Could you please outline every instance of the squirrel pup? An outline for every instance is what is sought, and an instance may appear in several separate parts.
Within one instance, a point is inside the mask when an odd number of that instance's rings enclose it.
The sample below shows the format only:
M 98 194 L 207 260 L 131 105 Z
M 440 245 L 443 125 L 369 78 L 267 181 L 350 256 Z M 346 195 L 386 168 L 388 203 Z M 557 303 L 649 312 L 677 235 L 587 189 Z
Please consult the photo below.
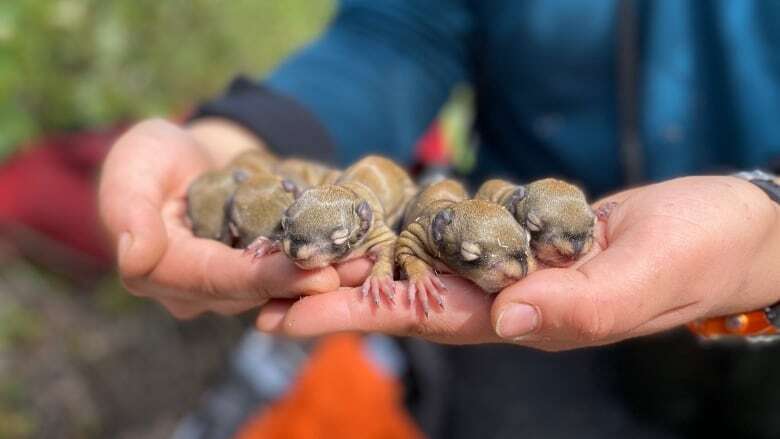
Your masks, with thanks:
M 546 178 L 524 185 L 518 185 L 499 179 L 487 180 L 479 189 L 475 198 L 488 200 L 500 204 L 513 214 L 518 222 L 526 227 L 531 232 L 531 245 L 537 259 L 547 265 L 561 267 L 571 265 L 580 255 L 588 252 L 593 242 L 593 232 L 596 216 L 588 203 L 584 194 L 578 187 L 558 179 Z
M 282 245 L 284 252 L 302 269 L 312 269 L 367 255 L 374 259 L 374 265 L 361 290 L 364 297 L 370 292 L 377 305 L 382 291 L 392 303 L 395 290 L 393 279 L 393 253 L 396 236 L 392 229 L 398 222 L 408 201 L 416 191 L 415 184 L 404 170 L 391 160 L 377 156 L 367 156 L 346 169 L 334 183 L 310 188 L 303 191 L 285 213 L 282 219 L 283 238 Z
M 300 190 L 293 182 L 273 174 L 258 173 L 250 176 L 240 183 L 228 201 L 226 210 L 228 225 L 231 235 L 237 239 L 238 246 L 254 254 L 254 257 L 260 257 L 278 248 L 278 243 L 282 237 L 281 220 L 285 210 L 294 202 L 294 195 Z
M 239 246 L 244 248 L 256 258 L 279 250 L 282 237 L 281 219 L 285 211 L 294 201 L 303 189 L 322 184 L 332 183 L 340 176 L 341 172 L 323 165 L 301 159 L 290 158 L 278 161 L 273 167 L 274 174 L 262 173 L 255 174 L 240 184 L 230 200 L 227 212 L 231 231 L 238 239 Z
M 324 184 L 333 184 L 341 175 L 341 171 L 329 167 L 318 163 L 296 158 L 287 158 L 276 163 L 273 167 L 273 172 L 278 175 L 293 182 L 300 188 L 306 188 Z
M 394 258 L 409 279 L 408 296 L 413 305 L 418 292 L 425 316 L 429 315 L 431 299 L 443 307 L 444 286 L 433 270 L 452 272 L 472 281 L 488 293 L 495 293 L 525 276 L 537 267 L 529 247 L 530 235 L 503 206 L 485 200 L 469 199 L 466 190 L 459 182 L 447 179 L 427 186 L 410 202 L 404 217 L 404 227 L 398 239 Z
M 230 245 L 232 240 L 226 219 L 226 208 L 228 202 L 242 180 L 255 173 L 270 173 L 273 165 L 278 161 L 273 155 L 258 149 L 244 152 L 236 156 L 224 169 L 209 171 L 202 174 L 191 183 L 187 192 L 187 213 L 195 236 L 217 240 Z

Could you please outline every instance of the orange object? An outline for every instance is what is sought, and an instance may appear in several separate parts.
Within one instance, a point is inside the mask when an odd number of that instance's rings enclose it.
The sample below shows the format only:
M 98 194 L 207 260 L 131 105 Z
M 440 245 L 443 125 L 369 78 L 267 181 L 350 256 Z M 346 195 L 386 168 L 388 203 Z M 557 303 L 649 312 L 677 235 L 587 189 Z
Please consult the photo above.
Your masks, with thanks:
M 760 310 L 751 312 L 701 320 L 688 324 L 688 328 L 694 333 L 702 337 L 710 339 L 726 336 L 738 336 L 742 337 L 759 336 L 778 334 L 778 328 L 774 326 L 768 317 L 766 311 Z
M 237 434 L 235 439 L 299 439 L 319 438 L 366 439 L 423 438 L 422 434 L 402 405 L 402 389 L 399 382 L 383 373 L 367 357 L 359 335 L 343 334 L 329 337 L 320 342 L 289 392 L 273 405 L 249 420 Z

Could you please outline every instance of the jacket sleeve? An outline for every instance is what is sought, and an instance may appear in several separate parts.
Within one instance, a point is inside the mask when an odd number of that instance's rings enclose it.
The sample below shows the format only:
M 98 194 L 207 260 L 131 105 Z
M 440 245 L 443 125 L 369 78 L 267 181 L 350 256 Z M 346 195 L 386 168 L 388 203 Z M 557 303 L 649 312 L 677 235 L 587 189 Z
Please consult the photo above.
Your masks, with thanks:
M 344 0 L 327 30 L 320 38 L 284 62 L 264 81 L 256 83 L 243 78 L 235 80 L 225 95 L 204 104 L 197 111 L 194 117 L 217 116 L 233 119 L 250 129 L 281 153 L 333 159 L 342 164 L 350 162 L 366 152 L 378 152 L 400 161 L 408 160 L 415 142 L 431 121 L 455 84 L 469 80 L 473 19 L 465 0 Z

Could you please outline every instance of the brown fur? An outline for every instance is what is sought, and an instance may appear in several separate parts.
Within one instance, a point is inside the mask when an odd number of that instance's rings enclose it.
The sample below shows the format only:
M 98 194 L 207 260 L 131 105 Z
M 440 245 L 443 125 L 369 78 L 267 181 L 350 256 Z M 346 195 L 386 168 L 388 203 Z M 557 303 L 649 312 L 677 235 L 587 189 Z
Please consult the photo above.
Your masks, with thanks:
M 236 189 L 238 185 L 231 172 L 220 170 L 207 172 L 203 174 L 190 184 L 187 194 L 187 213 L 192 225 L 193 234 L 199 237 L 217 240 L 230 245 L 231 239 L 225 218 L 225 206 L 230 197 Z
M 323 184 L 332 184 L 339 178 L 342 173 L 337 170 L 315 162 L 294 158 L 284 159 L 275 164 L 273 168 L 274 173 L 293 182 L 302 189 Z
M 283 187 L 283 179 L 279 176 L 268 174 L 255 174 L 239 185 L 229 204 L 227 213 L 232 234 L 238 238 L 239 247 L 247 247 L 259 237 L 264 237 L 276 241 L 281 239 L 281 219 L 284 212 L 294 201 L 294 195 Z
M 532 239 L 531 243 L 538 259 L 546 264 L 556 266 L 567 266 L 582 254 L 587 253 L 593 242 L 593 229 L 596 216 L 590 207 L 584 194 L 579 188 L 561 180 L 549 178 L 535 181 L 525 186 L 521 186 L 502 180 L 489 180 L 481 186 L 474 198 L 488 200 L 501 204 L 514 214 L 517 220 L 531 231 Z M 518 190 L 524 190 L 524 196 L 518 197 Z
M 193 231 L 197 236 L 216 239 L 228 244 L 236 237 L 241 247 L 247 247 L 259 238 L 266 238 L 272 242 L 281 239 L 281 220 L 284 210 L 294 202 L 294 192 L 283 186 L 282 179 L 288 179 L 295 183 L 296 190 L 336 180 L 340 172 L 315 163 L 299 159 L 280 160 L 267 151 L 256 149 L 243 152 L 230 161 L 224 169 L 205 173 L 191 184 L 188 193 L 188 214 L 193 226 Z
M 489 201 L 468 199 L 468 194 L 460 183 L 452 180 L 445 180 L 426 187 L 410 204 L 405 215 L 404 228 L 399 237 L 395 254 L 396 261 L 405 273 L 414 289 L 435 299 L 440 289 L 432 273 L 433 269 L 451 271 L 474 282 L 487 292 L 494 293 L 523 277 L 535 268 L 535 262 L 528 249 L 528 234 L 502 206 Z M 465 260 L 469 252 L 473 253 L 473 260 Z M 447 217 L 449 221 L 439 221 Z
M 371 277 L 382 278 L 384 282 L 393 275 L 392 255 L 396 236 L 391 229 L 399 220 L 408 201 L 415 193 L 416 187 L 406 172 L 391 160 L 376 156 L 368 156 L 347 168 L 334 184 L 327 184 L 305 190 L 287 211 L 283 224 L 284 230 L 283 249 L 301 268 L 315 268 L 369 254 L 375 259 Z M 333 236 L 347 237 L 342 244 L 335 244 Z

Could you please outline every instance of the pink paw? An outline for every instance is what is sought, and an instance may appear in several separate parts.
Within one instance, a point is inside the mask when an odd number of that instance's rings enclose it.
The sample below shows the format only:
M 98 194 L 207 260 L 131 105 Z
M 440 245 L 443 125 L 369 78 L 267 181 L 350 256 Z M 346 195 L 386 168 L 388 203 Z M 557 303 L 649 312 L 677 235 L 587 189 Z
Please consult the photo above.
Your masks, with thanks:
M 375 304 L 379 305 L 382 292 L 391 304 L 395 303 L 394 297 L 396 292 L 395 285 L 392 276 L 386 275 L 370 275 L 364 282 L 361 289 L 361 294 L 362 298 L 366 298 L 370 293 Z
M 253 254 L 252 259 L 254 260 L 262 257 L 268 254 L 271 254 L 280 251 L 280 244 L 278 241 L 270 239 L 266 237 L 260 236 L 244 249 L 244 254 Z
M 419 292 L 420 302 L 427 319 L 429 316 L 431 307 L 429 302 L 435 301 L 440 308 L 444 310 L 444 298 L 443 294 L 447 289 L 443 282 L 433 272 L 429 272 L 424 275 L 409 280 L 408 295 L 409 302 L 412 307 L 415 303 L 416 298 Z
M 612 202 L 608 202 L 601 205 L 596 211 L 596 215 L 598 220 L 606 222 L 609 216 L 612 211 L 619 203 L 613 201 Z

